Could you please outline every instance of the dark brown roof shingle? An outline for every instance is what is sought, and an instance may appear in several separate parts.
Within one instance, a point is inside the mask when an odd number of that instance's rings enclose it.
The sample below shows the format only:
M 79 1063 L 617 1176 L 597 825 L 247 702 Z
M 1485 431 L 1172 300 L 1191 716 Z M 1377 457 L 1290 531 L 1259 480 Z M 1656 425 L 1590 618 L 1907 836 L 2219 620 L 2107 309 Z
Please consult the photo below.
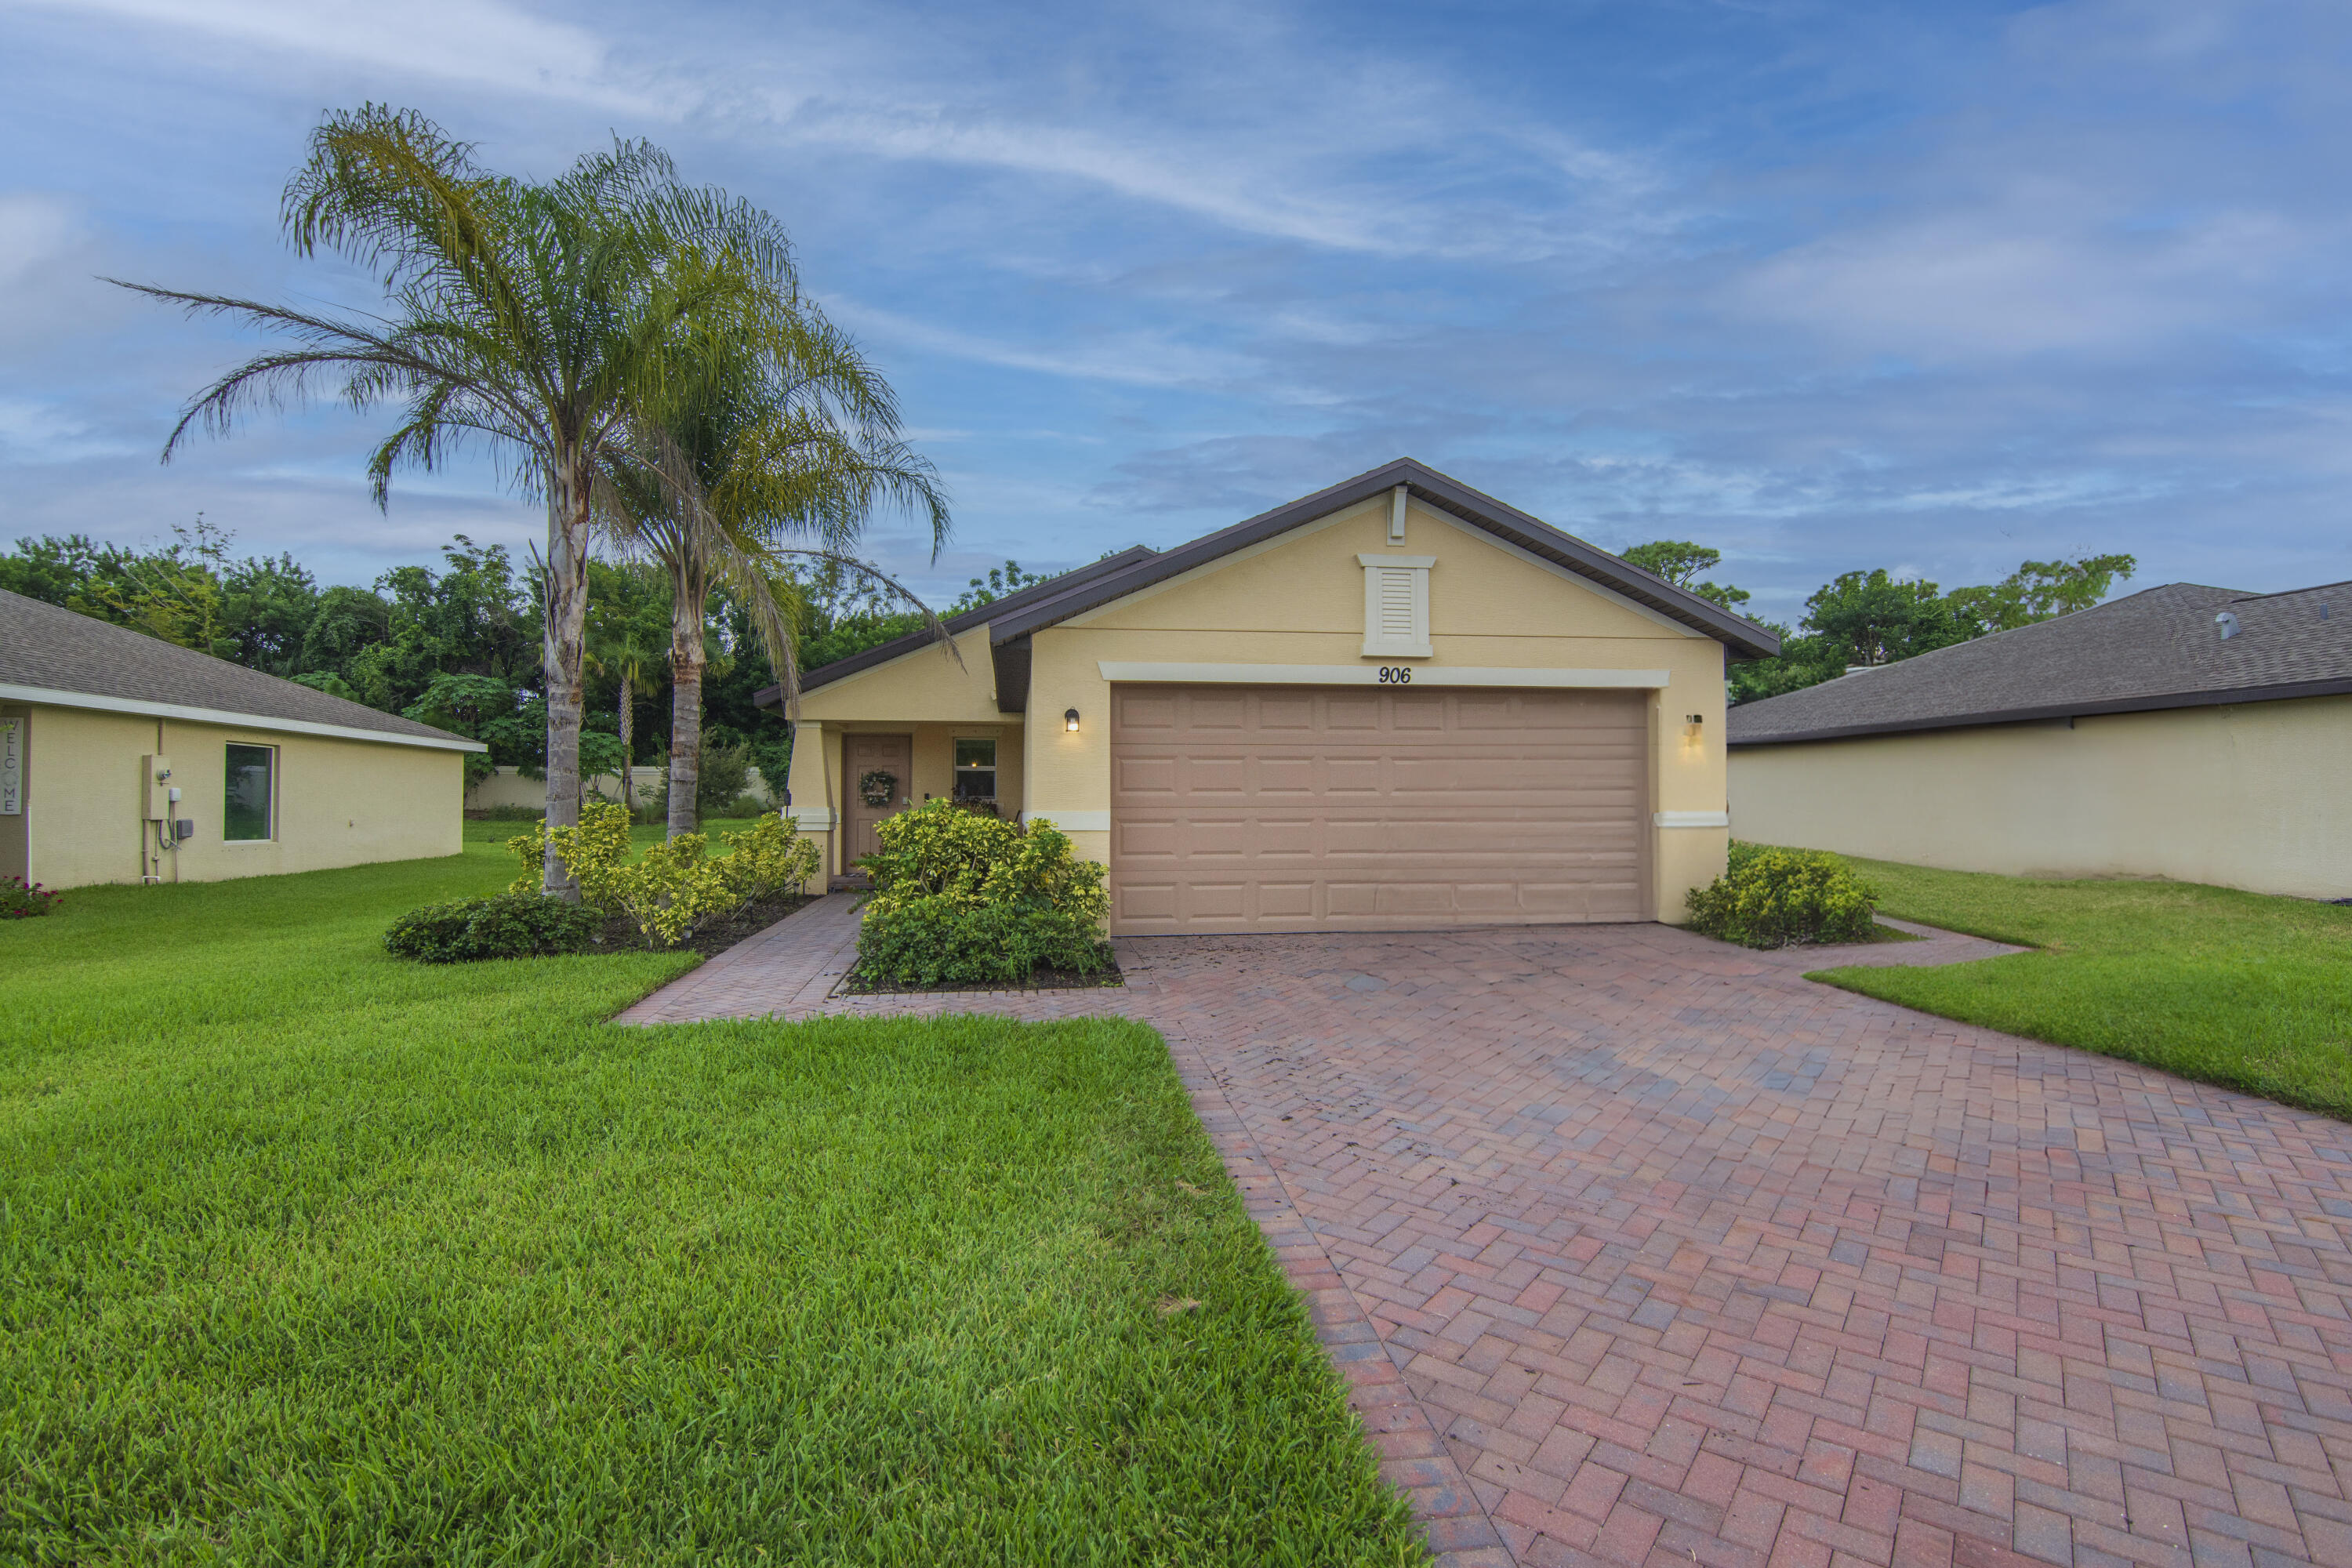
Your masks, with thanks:
M 0 700 L 25 700 L 5 690 L 10 687 L 213 711 L 255 719 L 372 731 L 389 741 L 480 747 L 460 736 L 16 594 L 0 590 Z
M 2336 584 L 2266 595 L 2191 584 L 2171 583 L 2080 612 L 1980 638 L 1731 710 L 1726 727 L 1729 745 L 1744 746 L 2116 712 L 2352 692 L 2352 584 Z M 2237 617 L 2239 631 L 2225 640 L 2215 619 L 2224 610 Z

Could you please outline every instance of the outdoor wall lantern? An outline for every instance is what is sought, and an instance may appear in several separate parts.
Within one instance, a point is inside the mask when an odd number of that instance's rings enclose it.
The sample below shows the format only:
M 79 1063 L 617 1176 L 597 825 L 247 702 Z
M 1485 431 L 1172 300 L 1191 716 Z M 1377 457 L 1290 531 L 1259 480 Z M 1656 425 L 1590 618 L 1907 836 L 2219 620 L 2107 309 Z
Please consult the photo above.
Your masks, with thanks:
M 1078 710 L 1074 707 L 1066 710 L 1065 717 L 1066 730 L 1070 732 L 1077 732 L 1080 727 L 1080 716 Z
M 1703 723 L 1703 715 L 1694 713 L 1686 716 L 1685 736 L 1695 740 L 1700 735 Z

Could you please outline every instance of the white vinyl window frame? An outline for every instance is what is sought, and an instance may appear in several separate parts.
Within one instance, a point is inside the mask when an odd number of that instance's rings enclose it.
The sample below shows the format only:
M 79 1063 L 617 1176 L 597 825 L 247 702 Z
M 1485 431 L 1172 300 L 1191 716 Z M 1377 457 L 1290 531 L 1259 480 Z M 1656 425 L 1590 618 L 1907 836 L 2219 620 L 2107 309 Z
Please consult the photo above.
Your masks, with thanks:
M 1433 657 L 1430 631 L 1430 573 L 1436 557 L 1364 553 L 1357 557 L 1365 573 L 1365 630 L 1361 651 L 1364 658 L 1414 658 Z
M 228 742 L 224 747 L 224 786 L 221 842 L 227 847 L 272 843 L 278 839 L 281 785 L 280 748 L 268 743 Z M 262 832 L 232 834 L 239 806 L 240 784 L 236 780 L 239 752 L 247 754 L 242 771 L 259 770 L 261 787 L 260 813 Z

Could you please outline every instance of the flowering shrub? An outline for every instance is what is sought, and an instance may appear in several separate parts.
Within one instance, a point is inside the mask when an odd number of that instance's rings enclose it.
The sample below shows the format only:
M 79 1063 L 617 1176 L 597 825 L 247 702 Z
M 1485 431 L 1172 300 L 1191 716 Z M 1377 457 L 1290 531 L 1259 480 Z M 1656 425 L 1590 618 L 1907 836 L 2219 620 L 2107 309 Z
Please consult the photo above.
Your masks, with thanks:
M 1108 910 L 1104 866 L 1076 858 L 1069 837 L 1049 823 L 1033 823 L 1024 828 L 936 799 L 877 826 L 878 852 L 859 861 L 876 883 L 860 927 L 856 977 L 869 985 L 926 985 L 1021 983 L 1041 968 L 1087 973 L 1108 969 L 1112 959 L 1100 932 Z
M 1727 871 L 1707 888 L 1693 889 L 1686 899 L 1692 928 L 1703 933 L 1759 949 L 1868 940 L 1873 933 L 1876 891 L 1836 856 L 1822 852 L 1734 843 Z
M 0 919 L 33 918 L 50 914 L 60 894 L 37 882 L 27 883 L 24 879 L 12 875 L 0 879 Z

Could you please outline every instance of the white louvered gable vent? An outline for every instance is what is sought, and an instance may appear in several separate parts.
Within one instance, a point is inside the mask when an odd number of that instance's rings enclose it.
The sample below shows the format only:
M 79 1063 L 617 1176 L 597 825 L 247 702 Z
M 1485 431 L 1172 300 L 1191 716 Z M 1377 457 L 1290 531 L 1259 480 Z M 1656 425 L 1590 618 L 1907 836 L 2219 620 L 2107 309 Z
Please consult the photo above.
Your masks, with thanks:
M 1365 635 L 1362 649 L 1364 657 L 1431 658 L 1429 574 L 1434 557 L 1372 554 L 1366 553 L 1358 558 L 1365 572 Z

